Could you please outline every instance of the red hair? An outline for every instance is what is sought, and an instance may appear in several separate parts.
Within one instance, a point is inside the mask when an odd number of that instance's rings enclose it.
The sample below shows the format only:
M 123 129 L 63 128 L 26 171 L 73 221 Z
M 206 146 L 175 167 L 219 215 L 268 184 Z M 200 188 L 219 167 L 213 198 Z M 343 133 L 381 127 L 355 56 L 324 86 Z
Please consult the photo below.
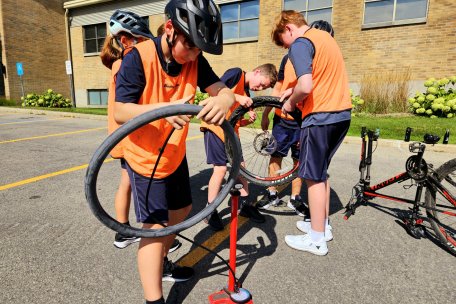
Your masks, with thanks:
M 293 24 L 299 27 L 303 26 L 308 24 L 302 14 L 296 11 L 292 10 L 283 10 L 280 14 L 276 19 L 274 27 L 271 34 L 272 39 L 275 44 L 281 47 L 284 45 L 280 38 L 280 35 L 285 32 L 286 26 L 288 24 Z

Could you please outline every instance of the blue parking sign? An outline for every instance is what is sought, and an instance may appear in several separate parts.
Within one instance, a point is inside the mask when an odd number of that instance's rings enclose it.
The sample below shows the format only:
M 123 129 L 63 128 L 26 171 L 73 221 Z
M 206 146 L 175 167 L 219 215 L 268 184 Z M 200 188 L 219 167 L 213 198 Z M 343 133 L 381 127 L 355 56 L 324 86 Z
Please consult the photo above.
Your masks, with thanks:
M 23 69 L 22 62 L 16 62 L 16 67 L 18 76 L 22 76 L 24 73 Z

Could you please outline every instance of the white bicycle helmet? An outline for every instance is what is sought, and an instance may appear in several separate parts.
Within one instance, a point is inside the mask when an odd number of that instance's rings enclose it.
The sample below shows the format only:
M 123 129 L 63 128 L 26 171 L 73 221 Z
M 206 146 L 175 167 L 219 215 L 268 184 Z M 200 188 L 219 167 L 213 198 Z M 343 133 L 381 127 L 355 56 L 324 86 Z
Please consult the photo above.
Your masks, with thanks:
M 154 38 L 147 25 L 142 21 L 140 16 L 134 13 L 127 11 L 120 10 L 116 10 L 110 18 L 109 27 L 110 32 L 115 38 L 119 33 L 124 32 L 128 33 L 135 37 L 142 37 L 151 39 Z

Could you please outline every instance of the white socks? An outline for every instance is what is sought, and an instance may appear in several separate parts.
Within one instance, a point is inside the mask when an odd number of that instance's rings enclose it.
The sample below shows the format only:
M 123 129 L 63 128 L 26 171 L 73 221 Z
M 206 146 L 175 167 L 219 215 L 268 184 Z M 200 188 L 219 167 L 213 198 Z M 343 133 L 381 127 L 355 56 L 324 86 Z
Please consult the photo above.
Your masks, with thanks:
M 310 229 L 310 236 L 312 240 L 313 241 L 317 243 L 324 241 L 324 236 L 325 236 L 324 232 L 319 232 L 315 231 L 312 229 Z

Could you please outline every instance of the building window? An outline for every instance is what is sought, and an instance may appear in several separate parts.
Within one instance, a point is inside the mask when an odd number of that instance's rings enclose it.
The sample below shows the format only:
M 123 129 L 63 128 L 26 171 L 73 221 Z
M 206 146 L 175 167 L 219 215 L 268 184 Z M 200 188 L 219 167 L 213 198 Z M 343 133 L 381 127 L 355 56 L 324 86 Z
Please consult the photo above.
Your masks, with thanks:
M 365 0 L 363 28 L 381 27 L 386 26 L 426 22 L 428 7 L 428 0 Z
M 93 53 L 97 53 L 101 52 L 106 35 L 106 23 L 102 23 L 100 24 L 83 26 L 84 44 L 84 53 L 88 54 Z
M 332 24 L 332 12 L 333 0 L 284 0 L 284 10 L 295 10 L 301 12 L 305 18 L 308 24 L 309 24 L 317 20 L 324 20 Z
M 88 105 L 99 105 L 97 106 L 103 105 L 107 105 L 108 101 L 108 90 L 106 89 L 89 89 L 88 92 Z
M 246 1 L 221 5 L 220 6 L 223 28 L 223 38 L 224 42 L 234 42 L 256 40 L 258 39 L 259 17 L 259 0 L 253 1 Z

